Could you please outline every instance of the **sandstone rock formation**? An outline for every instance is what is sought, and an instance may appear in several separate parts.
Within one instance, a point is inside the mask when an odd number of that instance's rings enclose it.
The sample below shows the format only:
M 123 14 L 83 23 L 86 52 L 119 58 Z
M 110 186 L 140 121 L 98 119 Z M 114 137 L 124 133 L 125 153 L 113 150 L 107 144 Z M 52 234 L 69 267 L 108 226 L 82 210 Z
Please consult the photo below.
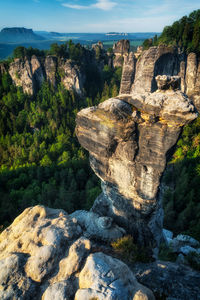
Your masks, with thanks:
M 175 263 L 172 262 L 160 261 L 159 260 L 154 262 L 146 264 L 138 263 L 135 264 L 132 269 L 137 279 L 140 283 L 145 285 L 149 287 L 153 292 L 156 298 L 156 299 L 177 300 L 194 300 L 199 299 L 200 287 L 200 273 L 191 269 L 190 267 Z
M 13 81 L 16 86 L 21 86 L 24 92 L 32 95 L 36 93 L 41 86 L 45 79 L 56 88 L 58 77 L 57 71 L 59 71 L 61 81 L 65 87 L 69 90 L 73 90 L 80 95 L 83 95 L 83 89 L 84 77 L 81 73 L 80 69 L 69 60 L 64 59 L 58 62 L 56 57 L 52 56 L 47 56 L 44 61 L 38 59 L 34 54 L 30 59 L 26 57 L 27 58 L 21 59 L 16 59 L 10 64 L 9 69 L 9 73 Z
M 176 48 L 163 46 L 157 47 L 152 47 L 148 50 L 144 51 L 140 58 L 138 60 L 136 66 L 136 70 L 135 79 L 133 84 L 131 93 L 137 92 L 138 93 L 148 92 L 152 92 L 156 91 L 157 87 L 155 77 L 158 75 L 177 75 L 179 70 L 178 61 L 178 54 Z
M 130 50 L 130 44 L 129 40 L 123 40 L 125 39 L 121 40 L 116 43 L 114 43 L 113 48 L 113 52 L 115 56 L 113 62 L 113 66 L 116 67 L 122 67 L 123 65 L 124 59 L 128 54 Z
M 5 230 L 0 236 L 0 299 L 16 299 L 69 300 L 75 299 L 77 300 L 92 299 L 96 298 L 104 300 L 135 300 L 140 299 L 155 300 L 153 294 L 149 289 L 138 283 L 130 269 L 124 263 L 101 252 L 97 251 L 97 247 L 104 249 L 101 245 L 102 241 L 99 239 L 99 247 L 93 239 L 89 239 L 83 236 L 84 232 L 87 228 L 78 221 L 75 217 L 69 215 L 62 210 L 51 209 L 37 206 L 32 208 L 28 208 L 19 216 L 15 220 L 12 225 Z
M 35 87 L 35 83 L 33 77 L 32 70 L 32 66 L 30 61 L 26 58 L 24 60 L 20 59 L 15 59 L 15 61 L 11 63 L 9 69 L 9 73 L 12 79 L 16 86 L 21 86 L 23 89 L 24 93 L 33 94 Z
M 77 94 L 81 95 L 83 91 L 83 79 L 80 75 L 80 71 L 76 64 L 75 66 L 70 60 L 63 60 L 59 66 L 60 74 L 61 78 L 61 82 L 62 82 L 66 89 L 70 90 L 74 90 Z
M 178 78 L 174 78 L 158 76 L 157 83 L 160 88 L 167 87 L 171 88 L 168 90 L 159 90 L 153 93 L 147 92 L 145 87 L 142 93 L 133 93 L 130 95 L 121 95 L 116 98 L 109 99 L 95 107 L 84 109 L 78 113 L 76 133 L 81 145 L 90 152 L 90 164 L 96 174 L 101 178 L 103 193 L 97 198 L 93 207 L 92 211 L 102 216 L 111 216 L 118 225 L 125 228 L 127 232 L 132 234 L 137 242 L 153 249 L 158 247 L 162 236 L 162 222 L 163 214 L 159 197 L 159 183 L 171 150 L 177 141 L 183 125 L 192 121 L 198 116 L 192 103 L 185 94 L 178 90 L 174 91 L 173 87 L 177 87 Z
M 56 88 L 56 80 L 57 64 L 57 57 L 55 56 L 50 55 L 46 57 L 45 60 L 44 67 L 45 65 L 46 77 L 47 81 L 55 88 Z
M 181 77 L 181 91 L 189 96 L 193 101 L 198 110 L 200 109 L 200 62 L 195 53 L 190 53 L 188 56 L 184 53 L 180 53 L 179 49 L 175 47 L 171 47 L 163 45 L 159 45 L 158 47 L 152 47 L 147 50 L 143 51 L 141 49 L 133 55 L 132 53 L 126 54 L 129 56 L 124 59 L 123 72 L 120 90 L 120 94 L 127 94 L 148 92 L 152 92 L 156 91 L 157 87 L 156 81 L 155 79 L 157 75 L 164 75 L 177 76 L 177 75 Z
M 192 98 L 199 111 L 200 109 L 200 60 L 199 62 L 195 53 L 190 53 L 187 58 L 187 64 L 185 78 L 185 91 L 188 96 Z
M 130 52 L 129 55 L 125 56 L 124 59 L 124 63 L 122 73 L 121 83 L 120 88 L 120 94 L 130 94 L 132 85 L 134 81 L 136 65 L 136 59 L 134 54 L 132 53 L 134 52 Z

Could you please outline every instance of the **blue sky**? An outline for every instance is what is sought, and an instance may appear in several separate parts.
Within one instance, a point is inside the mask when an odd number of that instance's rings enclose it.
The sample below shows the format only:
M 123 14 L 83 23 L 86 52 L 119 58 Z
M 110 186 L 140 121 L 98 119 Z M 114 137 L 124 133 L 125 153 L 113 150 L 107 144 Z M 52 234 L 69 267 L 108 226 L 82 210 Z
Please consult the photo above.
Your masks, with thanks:
M 200 0 L 143 0 L 84 0 L 1 0 L 0 11 L 0 29 L 7 27 L 20 27 L 33 28 L 33 30 L 42 30 L 64 32 L 107 32 L 111 31 L 128 32 L 157 32 L 161 31 L 165 25 L 170 25 L 176 20 L 196 9 L 200 9 Z

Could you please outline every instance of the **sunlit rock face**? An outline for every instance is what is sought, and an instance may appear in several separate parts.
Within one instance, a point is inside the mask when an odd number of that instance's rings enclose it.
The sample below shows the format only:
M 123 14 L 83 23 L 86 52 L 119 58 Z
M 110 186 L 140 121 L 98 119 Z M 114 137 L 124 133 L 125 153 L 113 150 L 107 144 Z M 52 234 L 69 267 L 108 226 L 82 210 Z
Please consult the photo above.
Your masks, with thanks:
M 11 225 L 0 234 L 0 299 L 23 299 L 30 300 L 34 299 L 51 300 L 69 300 L 74 299 L 79 300 L 96 298 L 104 300 L 139 299 L 155 300 L 153 294 L 149 289 L 138 283 L 135 277 L 127 265 L 120 261 L 97 250 L 104 249 L 101 241 L 110 241 L 114 238 L 120 237 L 122 233 L 119 227 L 112 224 L 111 218 L 105 217 L 101 217 L 91 212 L 77 211 L 70 216 L 64 210 L 46 208 L 42 206 L 29 207 L 19 216 L 14 221 Z M 138 293 L 142 298 L 138 299 Z M 97 240 L 99 243 L 97 249 Z M 96 238 L 94 242 L 94 235 Z
M 163 45 L 159 45 L 158 47 L 151 47 L 147 50 L 143 51 L 141 50 L 136 53 L 128 53 L 124 58 L 122 77 L 120 90 L 120 94 L 127 94 L 149 92 L 153 92 L 157 90 L 158 86 L 155 78 L 159 75 L 180 76 L 181 80 L 181 91 L 189 96 L 193 101 L 197 109 L 200 110 L 200 62 L 196 54 L 194 53 L 187 54 L 182 52 L 177 48 Z
M 39 88 L 41 88 L 43 82 L 46 80 L 55 88 L 56 88 L 58 81 L 58 77 L 60 77 L 59 79 L 67 90 L 73 90 L 78 94 L 82 96 L 83 94 L 83 87 L 85 78 L 78 67 L 70 60 L 63 59 L 58 62 L 57 57 L 53 56 L 46 56 L 45 60 L 37 58 L 34 54 L 31 58 L 26 57 L 23 59 L 16 59 L 10 64 L 9 69 L 9 73 L 12 79 L 13 83 L 17 86 L 21 86 L 24 93 L 31 95 L 36 94 Z
M 58 62 L 57 61 L 57 57 L 52 55 L 48 55 L 45 59 L 44 65 L 45 67 L 46 75 L 46 79 L 55 89 L 57 85 L 57 81 L 56 76 Z
M 13 81 L 16 86 L 21 86 L 23 90 L 23 92 L 32 95 L 34 92 L 34 83 L 32 70 L 32 66 L 30 61 L 26 58 L 24 60 L 20 59 L 15 59 L 15 61 L 11 63 L 9 69 L 9 73 Z
M 101 178 L 103 192 L 96 200 L 92 209 L 96 214 L 111 216 L 119 225 L 124 227 L 127 232 L 131 233 L 140 244 L 154 248 L 158 247 L 162 232 L 162 228 L 163 212 L 160 203 L 158 199 L 160 179 L 165 168 L 167 159 L 170 157 L 170 151 L 176 143 L 180 134 L 183 125 L 194 120 L 197 116 L 194 106 L 187 96 L 176 88 L 181 78 L 161 76 L 157 76 L 157 83 L 160 89 L 153 93 L 143 91 L 143 93 L 132 92 L 132 95 L 121 95 L 116 98 L 109 99 L 95 107 L 84 109 L 78 113 L 76 133 L 81 145 L 90 152 L 90 164 L 97 176 Z
M 84 80 L 82 75 L 81 77 L 81 73 L 80 70 L 77 65 L 73 64 L 71 60 L 62 60 L 59 66 L 61 81 L 66 89 L 69 90 L 74 90 L 77 94 L 82 95 L 83 87 L 83 82 Z
M 196 54 L 194 53 L 190 53 L 187 58 L 186 68 L 185 72 L 185 91 L 188 96 L 191 97 L 194 102 L 196 107 L 197 107 L 198 111 L 200 111 L 200 62 L 198 59 Z
M 115 67 L 122 67 L 123 65 L 124 60 L 128 54 L 130 50 L 130 44 L 129 40 L 128 40 L 123 39 L 119 41 L 115 43 L 114 42 L 113 49 L 114 56 L 113 65 Z

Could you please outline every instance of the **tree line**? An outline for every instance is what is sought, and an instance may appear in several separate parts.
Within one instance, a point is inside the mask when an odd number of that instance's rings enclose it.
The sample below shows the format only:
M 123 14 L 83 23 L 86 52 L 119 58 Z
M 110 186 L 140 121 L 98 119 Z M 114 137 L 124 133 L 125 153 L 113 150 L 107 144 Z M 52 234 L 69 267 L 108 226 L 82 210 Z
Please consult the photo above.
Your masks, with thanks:
M 199 56 L 200 52 L 200 10 L 195 10 L 187 16 L 183 16 L 180 20 L 176 21 L 170 26 L 165 26 L 159 38 L 156 34 L 153 39 L 146 39 L 143 44 L 145 50 L 152 46 L 156 46 L 160 44 L 164 44 L 169 45 L 180 47 L 182 50 L 188 52 L 186 53 L 194 52 L 198 54 Z

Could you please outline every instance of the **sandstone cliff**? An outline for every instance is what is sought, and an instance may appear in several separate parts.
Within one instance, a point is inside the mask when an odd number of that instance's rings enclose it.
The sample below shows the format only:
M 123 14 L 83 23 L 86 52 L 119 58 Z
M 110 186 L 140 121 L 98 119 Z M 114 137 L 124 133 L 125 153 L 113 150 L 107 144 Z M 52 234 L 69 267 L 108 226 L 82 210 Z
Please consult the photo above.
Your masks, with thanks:
M 77 126 L 76 131 L 79 141 L 83 147 L 89 151 L 90 155 L 90 164 L 94 171 L 101 179 L 103 192 L 95 201 L 92 211 L 104 216 L 109 216 L 113 218 L 118 225 L 125 228 L 127 232 L 132 234 L 139 244 L 146 246 L 152 249 L 158 248 L 162 234 L 162 224 L 163 214 L 161 204 L 159 200 L 159 184 L 170 152 L 176 143 L 181 131 L 181 127 L 185 124 L 190 122 L 197 117 L 194 106 L 187 96 L 177 89 L 180 78 L 167 76 L 157 76 L 157 84 L 160 88 L 156 92 L 152 93 L 146 91 L 146 87 L 151 87 L 148 85 L 144 86 L 143 93 L 138 93 L 134 92 L 130 95 L 121 95 L 116 98 L 109 99 L 95 107 L 85 109 L 79 112 L 77 116 Z M 153 79 L 151 77 L 147 78 L 148 82 Z
M 157 47 L 152 47 L 142 52 L 140 50 L 137 54 L 129 53 L 124 62 L 122 79 L 121 83 L 120 94 L 130 94 L 135 92 L 139 93 L 148 92 L 154 92 L 157 88 L 155 77 L 158 75 L 179 75 L 181 78 L 181 91 L 189 96 L 193 100 L 196 107 L 200 110 L 200 86 L 199 82 L 200 76 L 200 63 L 195 53 L 191 53 L 187 56 L 185 53 L 181 53 L 176 47 L 172 47 L 161 45 Z
M 27 58 L 21 59 L 16 59 L 10 64 L 9 69 L 9 73 L 13 81 L 16 86 L 21 86 L 24 92 L 32 95 L 36 93 L 41 86 L 45 79 L 54 87 L 56 87 L 58 82 L 61 81 L 67 90 L 73 90 L 80 95 L 83 95 L 84 76 L 79 68 L 69 60 L 63 59 L 59 60 L 54 56 L 48 56 L 44 59 L 40 59 L 33 55 L 30 59 L 26 57 Z M 60 74 L 60 79 L 58 78 Z
M 116 43 L 114 43 L 113 48 L 114 57 L 113 62 L 113 66 L 116 67 L 122 67 L 124 62 L 124 60 L 128 54 L 130 50 L 130 44 L 129 40 L 121 40 Z

